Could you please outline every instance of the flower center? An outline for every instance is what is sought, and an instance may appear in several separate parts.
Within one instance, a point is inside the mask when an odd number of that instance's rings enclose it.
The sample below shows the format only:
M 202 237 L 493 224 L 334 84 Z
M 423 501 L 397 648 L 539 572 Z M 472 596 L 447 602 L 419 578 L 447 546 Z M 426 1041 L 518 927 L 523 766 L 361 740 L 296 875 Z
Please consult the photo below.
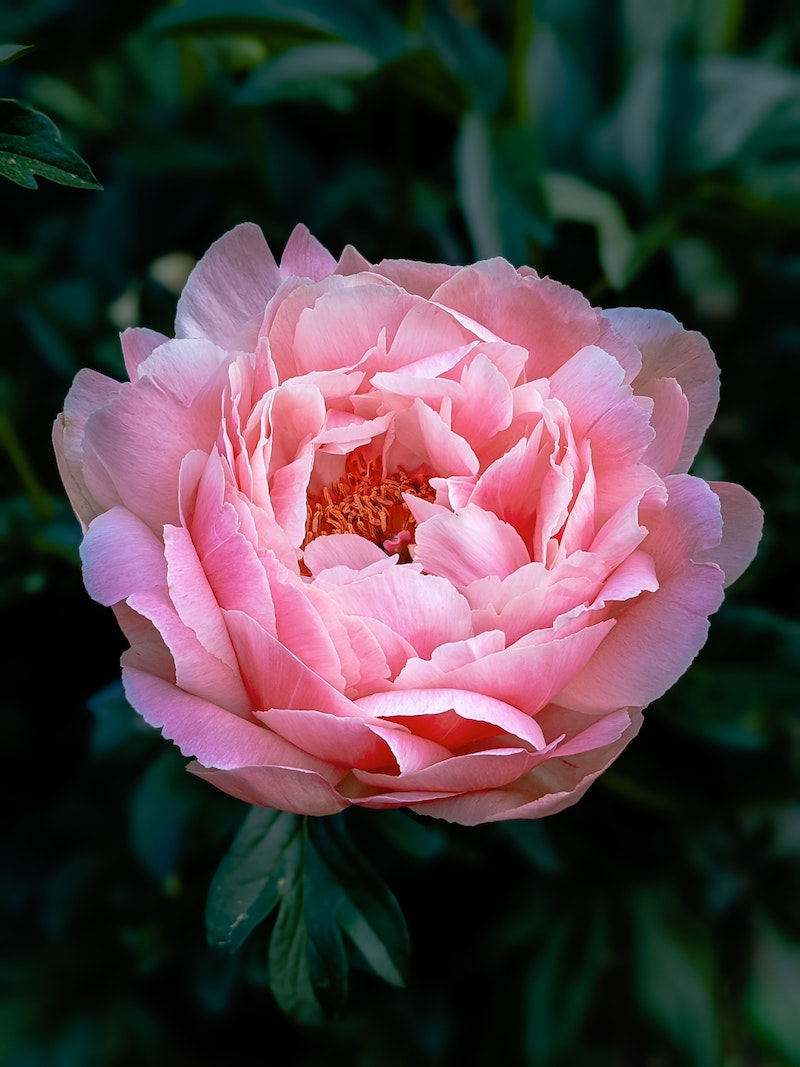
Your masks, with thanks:
M 421 466 L 409 472 L 401 467 L 384 478 L 380 457 L 366 461 L 358 449 L 347 457 L 345 472 L 337 481 L 316 494 L 309 494 L 307 502 L 306 536 L 303 547 L 319 536 L 344 533 L 357 534 L 379 545 L 389 554 L 398 554 L 402 563 L 412 560 L 409 549 L 413 541 L 416 523 L 402 495 L 409 493 L 431 502 L 436 496 Z

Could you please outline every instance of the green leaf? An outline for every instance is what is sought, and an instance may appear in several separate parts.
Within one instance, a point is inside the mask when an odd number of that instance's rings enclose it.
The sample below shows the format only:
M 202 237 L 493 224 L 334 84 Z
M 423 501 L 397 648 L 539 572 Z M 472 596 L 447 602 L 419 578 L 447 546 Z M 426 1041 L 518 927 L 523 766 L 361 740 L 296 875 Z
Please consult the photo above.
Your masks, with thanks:
M 176 749 L 170 747 L 164 750 L 148 767 L 138 784 L 131 798 L 131 839 L 137 854 L 145 866 L 159 881 L 164 882 L 175 873 L 187 826 L 195 806 L 197 794 L 185 772 L 185 767 Z
M 35 49 L 34 45 L 4 44 L 0 46 L 0 65 L 8 64 L 12 62 Z
M 543 933 L 546 940 L 541 950 L 536 953 L 526 991 L 526 1051 L 531 1063 L 546 1065 L 573 1046 L 591 1002 L 606 956 L 606 930 L 602 916 L 597 913 L 590 914 L 586 920 L 576 912 L 567 912 L 563 917 L 547 925 Z
M 296 1021 L 306 1024 L 318 1024 L 337 1012 L 344 1000 L 347 988 L 347 963 L 342 936 L 335 920 L 338 891 L 304 832 L 293 839 L 287 854 L 287 869 L 281 884 L 281 906 L 269 946 L 270 987 L 279 1006 Z
M 599 259 L 606 278 L 614 288 L 621 289 L 629 282 L 636 248 L 636 239 L 628 226 L 620 205 L 610 194 L 571 174 L 551 171 L 544 174 L 542 178 L 545 198 L 550 212 L 555 219 L 590 223 L 597 232 Z
M 410 948 L 404 918 L 395 897 L 366 861 L 347 833 L 343 818 L 332 817 L 311 823 L 311 838 L 328 872 L 338 887 L 336 919 L 372 971 L 389 984 L 402 987 L 409 968 Z
M 686 1056 L 685 1062 L 693 1067 L 718 1067 L 720 1060 L 718 1017 L 715 995 L 714 954 L 707 929 L 689 915 L 680 910 L 669 901 L 652 894 L 642 894 L 634 902 L 636 993 L 643 1010 Z
M 797 1009 L 800 986 L 800 945 L 788 941 L 772 926 L 763 921 L 759 924 L 747 1000 L 748 1014 L 755 1028 L 767 1042 L 785 1056 L 787 1063 L 797 1063 L 800 1052 L 800 1014 Z
M 300 38 L 331 38 L 344 40 L 361 47 L 385 61 L 402 53 L 407 47 L 407 37 L 400 22 L 369 0 L 352 0 L 346 5 L 335 5 L 326 0 L 306 0 L 299 4 L 284 0 L 189 0 L 179 6 L 164 9 L 154 16 L 150 26 L 157 31 L 175 33 L 198 33 L 251 32 L 266 36 L 278 29 L 293 31 Z
M 208 941 L 212 946 L 231 951 L 238 949 L 252 930 L 270 914 L 280 899 L 280 888 L 287 875 L 290 851 L 294 846 L 300 824 L 299 816 L 266 808 L 254 807 L 246 817 L 228 852 L 221 862 L 212 880 L 206 908 L 206 921 Z
M 102 189 L 90 169 L 80 156 L 63 143 L 57 127 L 48 117 L 19 101 L 0 98 L 0 173 L 25 188 L 34 189 L 38 187 L 34 175 L 39 175 L 59 184 L 86 189 Z
M 407 931 L 397 902 L 356 848 L 345 829 L 342 816 L 310 820 L 305 834 L 294 837 L 287 855 L 286 872 L 280 886 L 281 906 L 269 948 L 270 986 L 280 1007 L 299 1022 L 317 1024 L 338 1011 L 346 996 L 348 962 L 342 935 L 346 933 L 369 968 L 390 984 L 401 985 L 408 970 L 409 950 Z
M 235 102 L 244 106 L 258 106 L 275 100 L 316 98 L 330 107 L 340 98 L 347 99 L 352 95 L 345 82 L 365 77 L 378 69 L 378 60 L 364 49 L 345 43 L 320 42 L 290 49 L 255 70 L 236 94 Z
M 127 701 L 121 681 L 116 681 L 94 695 L 88 702 L 88 706 L 94 718 L 92 737 L 92 746 L 97 755 L 106 755 L 112 753 L 130 753 L 138 755 L 144 746 L 159 740 L 159 733 L 150 726 L 131 706 Z
M 456 150 L 456 160 L 459 195 L 469 231 L 477 256 L 482 259 L 503 255 L 503 243 L 499 223 L 500 206 L 493 175 L 491 138 L 489 125 L 485 117 L 476 111 L 465 115 L 459 132 Z

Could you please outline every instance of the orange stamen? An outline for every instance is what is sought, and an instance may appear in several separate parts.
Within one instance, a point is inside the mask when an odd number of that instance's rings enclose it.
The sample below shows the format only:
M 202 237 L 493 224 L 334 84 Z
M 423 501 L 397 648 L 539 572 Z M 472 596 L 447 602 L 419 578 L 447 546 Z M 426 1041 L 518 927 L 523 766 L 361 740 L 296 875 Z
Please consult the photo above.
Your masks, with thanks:
M 344 474 L 336 482 L 319 492 L 308 496 L 305 546 L 316 537 L 340 533 L 356 534 L 380 545 L 389 554 L 398 554 L 401 562 L 409 562 L 416 523 L 403 497 L 406 492 L 432 502 L 435 494 L 422 467 L 410 472 L 401 467 L 384 478 L 380 456 L 367 462 L 358 450 L 347 457 Z

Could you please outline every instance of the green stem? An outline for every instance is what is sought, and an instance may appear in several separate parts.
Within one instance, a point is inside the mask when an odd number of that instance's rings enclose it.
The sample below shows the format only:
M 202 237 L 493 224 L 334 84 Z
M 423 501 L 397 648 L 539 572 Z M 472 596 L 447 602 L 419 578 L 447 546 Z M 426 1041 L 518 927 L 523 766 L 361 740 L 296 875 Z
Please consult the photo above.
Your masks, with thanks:
M 53 514 L 53 504 L 51 498 L 39 482 L 32 467 L 28 461 L 11 421 L 5 413 L 0 413 L 0 445 L 6 452 L 21 482 L 38 518 L 44 520 L 50 519 Z
M 515 124 L 522 125 L 530 123 L 533 118 L 534 108 L 529 96 L 526 75 L 527 57 L 534 31 L 535 19 L 535 0 L 514 0 L 512 35 L 509 64 L 510 68 L 509 75 L 511 96 L 512 116 Z

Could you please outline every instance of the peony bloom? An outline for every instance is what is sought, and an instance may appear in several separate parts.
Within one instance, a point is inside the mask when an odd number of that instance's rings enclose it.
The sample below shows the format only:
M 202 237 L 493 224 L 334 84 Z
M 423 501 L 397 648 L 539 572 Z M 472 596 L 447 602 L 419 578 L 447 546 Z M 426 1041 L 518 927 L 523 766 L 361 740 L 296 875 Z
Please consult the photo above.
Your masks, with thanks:
M 719 373 L 707 342 L 664 313 L 631 309 L 602 312 L 565 286 L 498 258 L 462 268 L 391 259 L 373 266 L 350 247 L 337 262 L 302 226 L 294 230 L 278 267 L 258 227 L 242 224 L 213 245 L 191 275 L 178 305 L 175 340 L 141 328 L 126 331 L 121 338 L 129 381 L 122 384 L 87 369 L 78 375 L 54 430 L 61 475 L 85 532 L 82 555 L 87 591 L 114 611 L 131 647 L 123 657 L 123 681 L 130 704 L 194 760 L 191 771 L 249 803 L 310 815 L 330 814 L 349 806 L 400 807 L 465 824 L 544 816 L 574 803 L 638 731 L 642 709 L 677 681 L 701 647 L 724 590 L 752 560 L 760 534 L 762 512 L 739 485 L 707 482 L 687 472 L 717 406 Z

